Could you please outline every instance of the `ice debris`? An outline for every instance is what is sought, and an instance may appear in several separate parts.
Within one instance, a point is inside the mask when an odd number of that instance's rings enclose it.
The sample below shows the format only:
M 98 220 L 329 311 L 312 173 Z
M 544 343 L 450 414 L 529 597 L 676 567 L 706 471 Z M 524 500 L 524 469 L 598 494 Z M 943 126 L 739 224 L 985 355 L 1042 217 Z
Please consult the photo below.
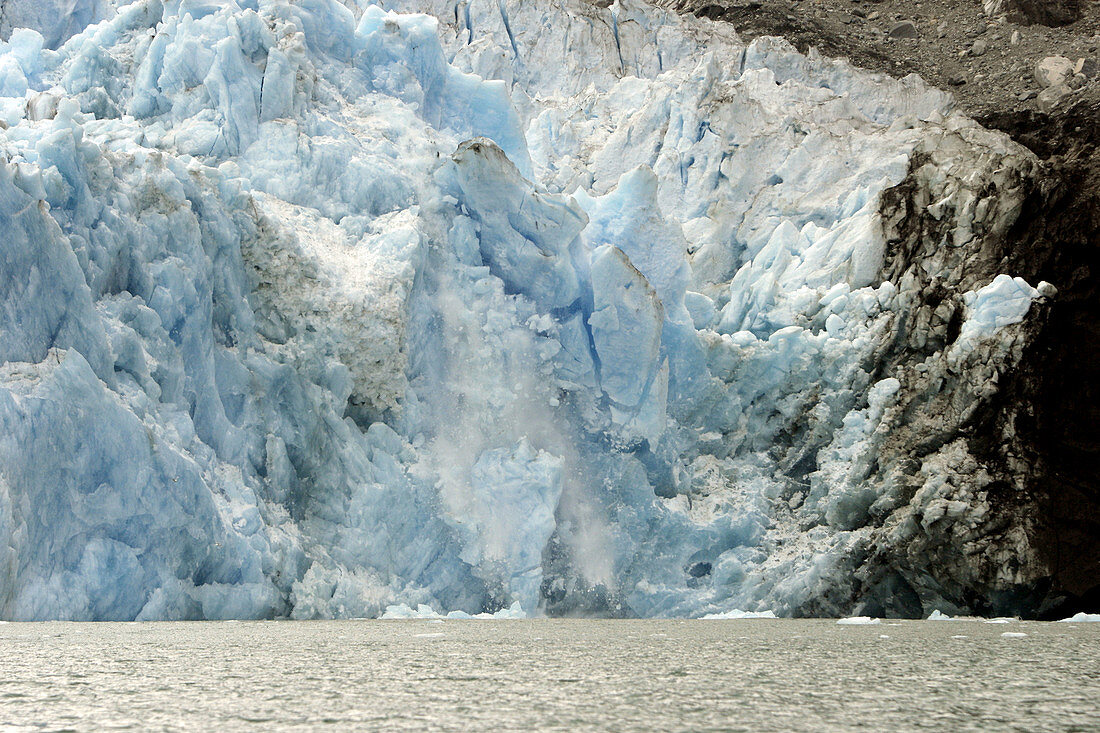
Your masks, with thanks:
M 518 601 L 511 606 L 492 613 L 484 612 L 476 614 L 471 614 L 461 611 L 452 611 L 445 614 L 439 614 L 430 605 L 419 604 L 416 610 L 404 604 L 389 605 L 380 618 L 387 620 L 409 619 L 436 620 L 446 619 L 451 620 L 484 620 L 488 619 L 503 620 L 512 620 L 524 619 L 528 616 Z

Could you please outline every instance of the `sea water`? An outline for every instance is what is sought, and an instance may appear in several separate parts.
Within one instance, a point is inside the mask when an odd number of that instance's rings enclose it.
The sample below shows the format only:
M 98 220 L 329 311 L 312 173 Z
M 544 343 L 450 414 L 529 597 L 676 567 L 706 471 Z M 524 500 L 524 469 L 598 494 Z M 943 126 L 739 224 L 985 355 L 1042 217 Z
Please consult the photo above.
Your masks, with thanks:
M 644 621 L 542 620 L 512 621 L 435 621 L 415 621 L 0 624 L 0 729 L 9 730 L 304 730 L 308 729 L 467 730 L 1002 730 L 1055 731 L 1100 729 L 1100 624 L 961 621 L 842 625 L 826 620 Z

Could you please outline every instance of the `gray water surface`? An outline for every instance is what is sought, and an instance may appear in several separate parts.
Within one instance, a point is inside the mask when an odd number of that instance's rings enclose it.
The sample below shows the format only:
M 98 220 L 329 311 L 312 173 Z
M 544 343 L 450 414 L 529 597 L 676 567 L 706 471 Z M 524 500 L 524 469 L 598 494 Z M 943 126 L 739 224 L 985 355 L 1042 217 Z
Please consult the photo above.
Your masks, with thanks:
M 533 620 L 529 621 L 396 621 L 115 624 L 0 624 L 0 728 L 7 730 L 278 730 L 282 729 L 489 730 L 943 730 L 1100 731 L 1100 624 L 986 623 L 981 621 L 889 622 L 866 626 L 840 626 L 832 621 L 619 621 Z

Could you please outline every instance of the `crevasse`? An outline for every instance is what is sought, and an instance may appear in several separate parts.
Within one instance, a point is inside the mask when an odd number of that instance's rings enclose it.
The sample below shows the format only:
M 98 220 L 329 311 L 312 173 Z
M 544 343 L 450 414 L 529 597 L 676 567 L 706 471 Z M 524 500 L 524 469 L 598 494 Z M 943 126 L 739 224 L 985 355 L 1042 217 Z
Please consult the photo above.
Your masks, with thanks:
M 877 78 L 766 38 L 744 46 L 731 31 L 628 0 L 603 8 L 580 0 L 395 2 L 140 0 L 87 5 L 87 27 L 63 42 L 67 29 L 14 30 L 0 51 L 0 616 L 16 619 L 147 619 L 377 616 L 394 603 L 479 614 L 520 605 L 528 612 L 696 616 L 739 609 L 793 613 L 830 588 L 890 491 L 868 478 L 899 383 L 874 370 L 875 351 L 896 334 L 905 284 L 884 279 L 880 193 L 905 179 L 916 146 L 960 128 L 1003 156 L 1010 145 L 951 113 L 951 98 L 914 80 Z M 1037 291 L 1006 277 L 970 295 L 965 348 L 994 339 L 1024 318 Z

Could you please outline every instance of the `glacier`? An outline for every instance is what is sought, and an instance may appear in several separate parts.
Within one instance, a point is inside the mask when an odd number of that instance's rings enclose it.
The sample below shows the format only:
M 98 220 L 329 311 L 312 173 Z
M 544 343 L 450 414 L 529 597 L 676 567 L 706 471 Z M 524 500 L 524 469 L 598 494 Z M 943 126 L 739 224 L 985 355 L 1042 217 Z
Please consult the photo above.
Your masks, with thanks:
M 957 424 L 1017 359 L 1030 313 L 1055 290 L 1002 272 L 967 272 L 964 254 L 1013 223 L 1034 156 L 954 112 L 952 98 L 913 77 L 891 80 L 765 37 L 745 45 L 731 29 L 634 0 L 384 0 L 140 0 L 74 3 L 48 17 L 16 2 L 0 56 L 0 617 L 17 620 L 327 618 L 502 612 L 659 616 L 742 614 L 922 615 L 968 611 L 987 578 L 945 562 L 941 578 L 911 555 L 891 571 L 867 570 L 878 548 L 928 548 L 928 564 L 961 545 L 1000 558 L 994 585 L 1011 611 L 1012 589 L 1034 577 L 1023 534 L 986 548 L 984 469 L 959 441 L 930 446 L 916 458 L 890 459 L 920 416 L 946 400 Z M 899 192 L 916 181 L 914 197 L 943 233 L 923 244 L 907 241 Z M 923 307 L 930 280 L 958 271 L 958 298 Z M 920 357 L 896 358 L 904 342 Z

